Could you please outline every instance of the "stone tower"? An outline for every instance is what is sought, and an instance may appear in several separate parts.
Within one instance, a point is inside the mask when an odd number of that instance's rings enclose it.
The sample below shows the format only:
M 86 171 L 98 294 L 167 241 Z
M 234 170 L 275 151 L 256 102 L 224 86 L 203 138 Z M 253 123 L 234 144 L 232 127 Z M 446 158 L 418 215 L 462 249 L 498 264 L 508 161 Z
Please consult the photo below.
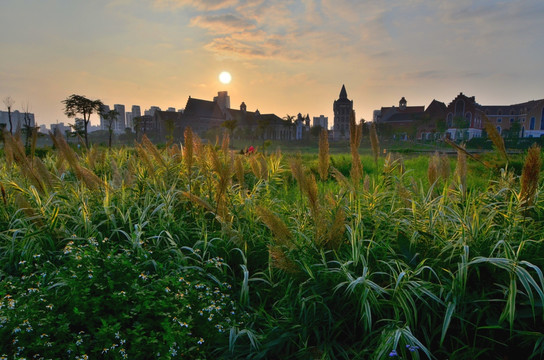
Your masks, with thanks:
M 353 101 L 348 99 L 346 90 L 344 85 L 343 85 L 339 95 L 339 99 L 334 101 L 333 106 L 334 115 L 333 136 L 334 141 L 339 140 L 349 139 L 350 132 L 349 127 L 350 117 L 353 110 Z

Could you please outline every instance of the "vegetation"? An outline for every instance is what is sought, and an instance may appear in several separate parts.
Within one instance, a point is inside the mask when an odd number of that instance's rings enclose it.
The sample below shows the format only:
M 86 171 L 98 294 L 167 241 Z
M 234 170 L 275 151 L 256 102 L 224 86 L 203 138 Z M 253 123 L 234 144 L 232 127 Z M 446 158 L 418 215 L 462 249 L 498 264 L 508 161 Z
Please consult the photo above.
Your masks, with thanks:
M 4 133 L 5 143 L 0 165 L 0 355 L 4 358 L 123 358 L 374 359 L 473 359 L 542 358 L 544 354 L 544 244 L 541 149 L 534 145 L 523 159 L 490 155 L 475 162 L 460 145 L 455 159 L 439 154 L 404 159 L 392 153 L 381 159 L 379 150 L 359 158 L 360 133 L 352 137 L 351 154 L 329 155 L 328 137 L 321 135 L 319 154 L 240 154 L 230 149 L 228 136 L 215 145 L 205 145 L 188 128 L 183 144 L 159 149 L 145 137 L 132 148 L 96 148 L 73 150 L 60 134 L 51 137 L 56 149 L 42 154 L 26 153 L 19 137 Z

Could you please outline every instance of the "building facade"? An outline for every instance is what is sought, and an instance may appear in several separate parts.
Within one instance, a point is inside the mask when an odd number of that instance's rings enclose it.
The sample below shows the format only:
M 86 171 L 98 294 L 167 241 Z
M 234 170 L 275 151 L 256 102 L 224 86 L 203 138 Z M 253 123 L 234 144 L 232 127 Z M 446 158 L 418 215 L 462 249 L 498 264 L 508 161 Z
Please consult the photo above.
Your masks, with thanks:
M 343 84 L 338 99 L 334 101 L 333 106 L 334 117 L 333 132 L 333 138 L 335 141 L 340 140 L 344 140 L 349 139 L 350 133 L 350 118 L 353 111 L 353 100 L 349 100 L 347 96 L 347 92 Z

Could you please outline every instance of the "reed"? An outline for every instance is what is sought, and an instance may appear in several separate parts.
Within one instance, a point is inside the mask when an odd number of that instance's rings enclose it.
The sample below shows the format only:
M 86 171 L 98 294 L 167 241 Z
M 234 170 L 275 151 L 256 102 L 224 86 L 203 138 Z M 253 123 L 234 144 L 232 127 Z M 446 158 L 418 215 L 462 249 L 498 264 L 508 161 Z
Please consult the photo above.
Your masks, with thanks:
M 520 198 L 523 205 L 530 206 L 534 203 L 535 196 L 538 189 L 541 166 L 542 166 L 541 155 L 541 148 L 534 143 L 529 149 L 523 167 L 521 178 L 521 183 Z
M 379 140 L 376 127 L 376 123 L 373 121 L 370 126 L 370 132 L 369 136 L 370 136 L 371 147 L 374 158 L 374 160 L 377 167 L 377 165 L 378 160 L 380 153 L 380 149 Z
M 436 152 L 430 157 L 429 162 L 427 173 L 428 180 L 430 185 L 433 185 L 438 181 L 439 175 L 440 160 L 439 156 L 437 152 Z
M 327 129 L 321 129 L 319 141 L 318 170 L 319 174 L 322 181 L 327 181 L 329 174 L 329 167 L 330 159 L 328 137 L 328 133 Z
M 355 112 L 353 110 L 350 115 L 350 148 L 352 160 L 352 165 L 350 173 L 350 176 L 355 187 L 357 188 L 362 177 L 363 172 L 362 165 L 359 154 L 358 150 L 362 139 L 362 124 L 356 124 L 355 116 Z
M 287 225 L 280 217 L 275 214 L 269 209 L 262 206 L 257 206 L 255 210 L 259 218 L 269 229 L 273 233 L 274 237 L 274 244 L 276 245 L 285 246 L 289 248 L 293 248 L 293 233 L 289 229 Z
M 507 153 L 505 146 L 504 140 L 499 133 L 497 129 L 485 115 L 483 115 L 484 125 L 484 129 L 486 130 L 488 138 L 491 139 L 492 142 L 501 155 L 502 155 L 507 162 L 509 161 Z

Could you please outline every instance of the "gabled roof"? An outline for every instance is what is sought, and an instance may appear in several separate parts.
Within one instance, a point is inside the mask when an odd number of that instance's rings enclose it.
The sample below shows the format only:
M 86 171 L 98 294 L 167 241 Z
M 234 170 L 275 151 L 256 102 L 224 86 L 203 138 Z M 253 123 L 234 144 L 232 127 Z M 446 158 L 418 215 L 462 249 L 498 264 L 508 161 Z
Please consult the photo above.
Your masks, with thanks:
M 197 99 L 189 97 L 183 115 L 188 117 L 189 116 L 193 116 L 206 117 L 211 118 L 224 119 L 224 116 L 219 106 L 216 102 L 212 101 Z

